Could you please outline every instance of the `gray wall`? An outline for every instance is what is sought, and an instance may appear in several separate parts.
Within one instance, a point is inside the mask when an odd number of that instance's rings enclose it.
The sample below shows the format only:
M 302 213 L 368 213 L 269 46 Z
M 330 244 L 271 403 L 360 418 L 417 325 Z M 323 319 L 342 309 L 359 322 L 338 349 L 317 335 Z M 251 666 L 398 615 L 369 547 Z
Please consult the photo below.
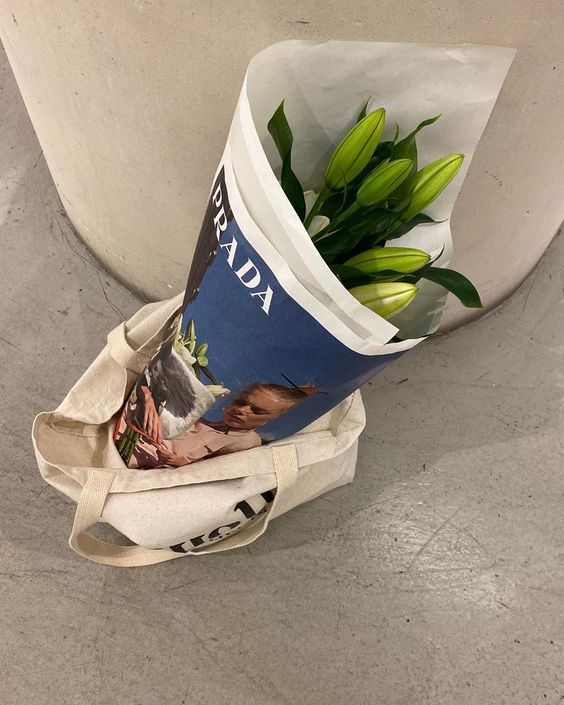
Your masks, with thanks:
M 184 287 L 210 183 L 222 149 L 248 60 L 260 49 L 282 39 L 297 38 L 489 44 L 519 49 L 478 149 L 453 214 L 452 225 L 456 254 L 455 265 L 476 283 L 489 309 L 509 294 L 533 268 L 564 218 L 563 55 L 564 16 L 561 0 L 449 0 L 366 2 L 291 0 L 285 3 L 254 1 L 193 2 L 173 0 L 100 0 L 94 4 L 62 0 L 17 2 L 5 0 L 0 7 L 0 34 L 66 212 L 82 237 L 106 267 L 148 298 L 166 298 Z M 442 328 L 463 322 L 477 314 L 450 300 Z

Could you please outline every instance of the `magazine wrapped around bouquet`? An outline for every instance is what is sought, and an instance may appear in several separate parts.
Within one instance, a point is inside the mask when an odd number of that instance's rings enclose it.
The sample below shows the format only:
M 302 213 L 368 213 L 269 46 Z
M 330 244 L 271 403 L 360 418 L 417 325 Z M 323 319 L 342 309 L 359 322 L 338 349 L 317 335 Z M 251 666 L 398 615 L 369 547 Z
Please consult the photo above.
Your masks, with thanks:
M 453 181 L 426 210 L 426 217 L 384 246 L 416 248 L 425 252 L 435 268 L 447 268 L 453 258 L 449 216 L 514 54 L 514 50 L 470 45 L 454 46 L 384 43 L 287 41 L 268 48 L 250 61 L 225 148 L 213 181 L 180 313 L 172 322 L 162 344 L 141 375 L 117 420 L 113 441 L 127 466 L 141 469 L 183 467 L 197 461 L 255 447 L 294 434 L 336 406 L 386 366 L 437 329 L 448 291 L 440 284 L 425 279 L 418 283 L 416 297 L 394 316 L 383 318 L 347 289 L 320 252 L 281 185 L 277 147 L 266 126 L 281 100 L 295 138 L 291 169 L 305 190 L 319 195 L 328 158 L 355 120 L 362 105 L 385 106 L 389 117 L 381 139 L 392 145 L 395 123 L 411 130 L 431 115 L 441 114 L 440 130 L 430 124 L 418 139 L 419 161 L 425 164 L 453 151 L 464 153 Z

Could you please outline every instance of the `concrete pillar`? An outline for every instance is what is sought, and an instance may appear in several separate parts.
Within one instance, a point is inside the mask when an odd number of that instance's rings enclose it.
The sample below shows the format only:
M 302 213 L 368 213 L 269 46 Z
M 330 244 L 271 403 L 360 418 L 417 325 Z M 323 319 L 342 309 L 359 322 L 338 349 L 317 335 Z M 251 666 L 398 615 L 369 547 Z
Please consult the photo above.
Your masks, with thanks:
M 66 212 L 81 236 L 106 267 L 147 298 L 165 298 L 184 287 L 209 188 L 224 142 L 248 60 L 265 45 L 291 38 L 491 44 L 519 49 L 474 159 L 452 217 L 457 267 L 476 283 L 489 309 L 515 289 L 535 265 L 564 218 L 564 126 L 563 49 L 564 21 L 561 0 L 473 0 L 429 0 L 416 6 L 408 0 L 375 3 L 370 0 L 339 1 L 289 0 L 282 5 L 270 0 L 229 0 L 196 3 L 185 0 L 99 0 L 95 3 L 78 3 L 73 0 L 28 1 L 4 0 L 0 7 L 0 34 Z M 451 300 L 442 328 L 464 322 L 477 314 Z

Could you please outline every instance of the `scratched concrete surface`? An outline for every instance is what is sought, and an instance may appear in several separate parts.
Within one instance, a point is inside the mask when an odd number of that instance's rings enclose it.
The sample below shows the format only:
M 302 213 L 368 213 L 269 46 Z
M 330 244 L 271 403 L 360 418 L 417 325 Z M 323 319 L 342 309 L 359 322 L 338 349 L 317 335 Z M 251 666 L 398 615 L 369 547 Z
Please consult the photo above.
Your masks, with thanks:
M 557 238 L 534 274 L 505 305 L 472 326 L 428 342 L 389 368 L 364 389 L 368 420 L 355 483 L 273 522 L 267 536 L 246 550 L 178 561 L 149 568 L 122 570 L 100 567 L 75 556 L 66 546 L 74 505 L 40 480 L 29 438 L 34 413 L 54 407 L 103 345 L 106 332 L 140 305 L 138 300 L 97 266 L 68 224 L 6 62 L 0 69 L 1 276 L 0 549 L 0 668 L 4 705 L 228 705 L 309 703 L 371 705 L 553 705 L 564 702 L 564 479 L 562 451 L 564 237 Z

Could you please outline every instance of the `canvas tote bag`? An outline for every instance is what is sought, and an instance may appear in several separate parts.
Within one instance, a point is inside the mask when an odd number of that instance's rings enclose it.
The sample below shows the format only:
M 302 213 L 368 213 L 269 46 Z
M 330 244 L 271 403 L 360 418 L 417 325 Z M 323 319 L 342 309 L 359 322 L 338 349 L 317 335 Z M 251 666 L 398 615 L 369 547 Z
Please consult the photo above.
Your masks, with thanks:
M 55 411 L 39 413 L 33 424 L 32 437 L 39 470 L 47 482 L 78 503 L 69 543 L 76 552 L 98 563 L 117 566 L 137 566 L 153 564 L 187 555 L 220 551 L 247 545 L 259 537 L 267 527 L 269 520 L 332 489 L 351 482 L 355 472 L 358 438 L 365 424 L 364 408 L 358 390 L 331 411 L 295 435 L 257 448 L 196 462 L 182 468 L 141 470 L 127 468 L 114 445 L 113 436 L 117 413 L 181 307 L 183 293 L 172 299 L 144 306 L 129 320 L 108 333 L 107 344 Z M 98 521 L 108 522 L 136 544 L 128 546 L 108 543 L 87 532 Z

